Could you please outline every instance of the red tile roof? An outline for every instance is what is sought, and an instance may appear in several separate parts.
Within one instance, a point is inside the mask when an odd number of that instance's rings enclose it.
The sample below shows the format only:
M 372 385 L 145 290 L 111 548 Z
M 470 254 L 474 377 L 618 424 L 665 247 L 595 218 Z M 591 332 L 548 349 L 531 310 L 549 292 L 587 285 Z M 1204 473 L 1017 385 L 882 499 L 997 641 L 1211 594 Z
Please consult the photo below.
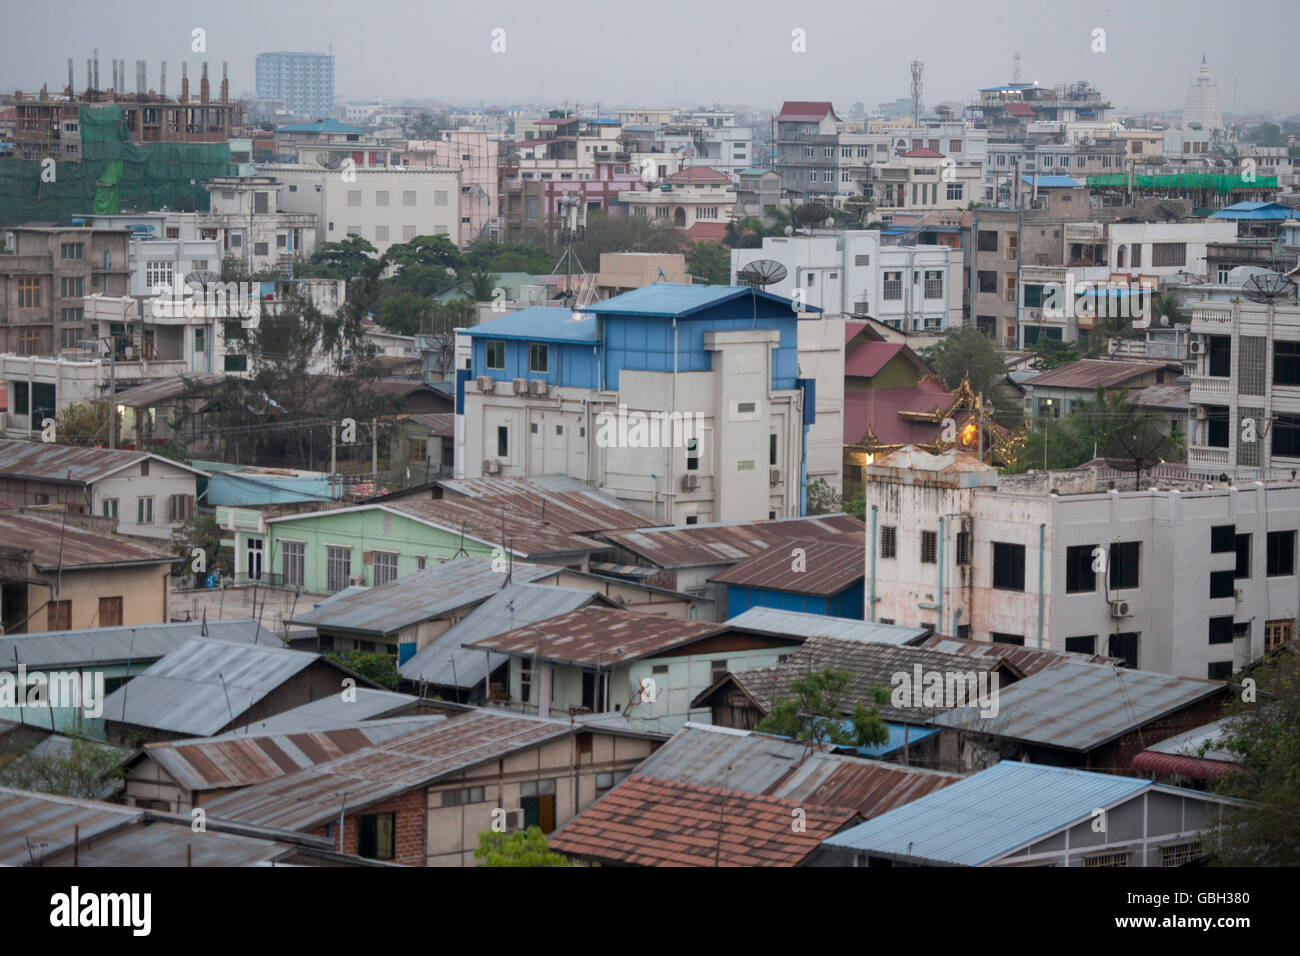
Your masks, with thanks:
M 901 155 L 905 158 L 943 158 L 944 154 L 928 148 L 915 148 Z
M 1033 110 L 1028 104 L 1012 102 L 1005 106 L 1005 113 L 1014 116 L 1033 116 Z
M 692 241 L 719 242 L 725 237 L 726 229 L 726 223 L 704 222 L 697 222 L 683 232 Z
M 689 166 L 665 178 L 669 183 L 701 184 L 731 184 L 730 176 L 712 168 L 704 166 Z
M 832 102 L 828 101 L 786 101 L 783 105 L 781 111 L 776 117 L 776 121 L 819 121 L 829 112 L 833 112 Z
M 652 866 L 767 866 L 790 867 L 799 865 L 822 841 L 860 818 L 854 810 L 800 805 L 793 801 L 654 779 L 633 775 L 556 832 L 550 839 L 550 849 L 570 855 L 627 865 Z M 794 829 L 797 819 L 803 823 L 802 831 Z

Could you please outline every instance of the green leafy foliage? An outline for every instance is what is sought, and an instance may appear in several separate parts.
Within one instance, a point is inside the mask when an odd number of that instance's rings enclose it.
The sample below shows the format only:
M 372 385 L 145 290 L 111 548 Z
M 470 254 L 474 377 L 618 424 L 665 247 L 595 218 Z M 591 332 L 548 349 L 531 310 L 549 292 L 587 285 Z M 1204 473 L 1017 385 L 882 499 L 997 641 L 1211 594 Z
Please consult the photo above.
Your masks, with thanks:
M 819 672 L 810 673 L 792 682 L 791 695 L 776 703 L 769 714 L 755 728 L 761 732 L 784 736 L 798 741 L 864 747 L 888 742 L 888 731 L 879 713 L 879 706 L 888 703 L 889 694 L 881 688 L 872 688 L 873 706 L 857 703 L 850 712 L 841 706 L 852 676 L 849 672 L 827 668 Z
M 71 445 L 108 447 L 110 423 L 110 405 L 106 402 L 77 402 L 67 406 L 55 416 L 56 427 L 55 440 L 58 444 Z M 114 426 L 119 446 L 123 441 L 121 414 L 112 413 L 117 417 Z
M 479 845 L 473 853 L 480 867 L 573 867 L 567 857 L 549 850 L 547 838 L 538 826 L 531 826 L 524 830 L 507 834 L 494 831 L 486 831 L 479 834 Z
M 948 389 L 955 389 L 968 379 L 972 392 L 991 395 L 1006 378 L 1006 362 L 988 337 L 973 326 L 963 326 L 948 331 L 936 344 L 922 350 L 921 357 L 934 369 Z
M 124 776 L 121 750 L 90 739 L 73 737 L 68 751 L 37 755 L 32 752 L 33 745 L 0 752 L 0 785 L 19 789 L 84 799 L 103 799 L 119 788 Z
M 687 272 L 698 279 L 703 279 L 707 285 L 729 285 L 731 261 L 729 252 L 719 244 L 708 242 L 696 242 L 691 244 L 686 253 Z
M 233 574 L 233 555 L 231 550 L 220 545 L 223 532 L 213 515 L 199 513 L 191 520 L 177 526 L 171 534 L 171 548 L 178 556 L 177 562 L 172 565 L 172 575 L 183 576 L 192 574 L 193 549 L 202 549 L 205 556 L 206 571 L 196 576 L 201 579 L 205 574 L 218 571 L 227 576 Z
M 1031 367 L 1037 370 L 1044 371 L 1060 367 L 1071 363 L 1080 359 L 1078 345 L 1074 343 L 1067 343 L 1054 339 L 1040 339 L 1033 349 L 1037 356 L 1031 363 Z
M 359 675 L 390 690 L 396 690 L 399 682 L 395 655 L 369 652 L 354 649 L 341 653 L 326 653 L 324 656 Z

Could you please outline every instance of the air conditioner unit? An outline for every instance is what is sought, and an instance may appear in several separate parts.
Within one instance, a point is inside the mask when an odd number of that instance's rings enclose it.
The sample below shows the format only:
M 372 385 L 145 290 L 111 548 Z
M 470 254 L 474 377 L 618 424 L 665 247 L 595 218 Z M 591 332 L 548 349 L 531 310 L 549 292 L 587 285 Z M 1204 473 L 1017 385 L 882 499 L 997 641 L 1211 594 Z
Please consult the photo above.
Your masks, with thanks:
M 782 482 L 783 478 L 781 469 L 777 468 L 770 468 L 770 485 L 774 486 L 778 485 Z
M 1191 341 L 1189 344 L 1189 353 L 1192 355 L 1200 355 L 1206 353 L 1206 346 L 1204 342 L 1198 341 Z
M 505 832 L 508 833 L 519 831 L 524 829 L 524 809 L 511 810 L 506 812 L 505 827 Z
M 697 474 L 687 473 L 682 476 L 682 481 L 681 486 L 683 491 L 693 491 L 698 489 L 699 483 L 699 477 Z
M 1241 601 L 1245 599 L 1245 590 L 1240 588 L 1234 590 L 1234 599 L 1237 601 Z
M 494 380 L 488 376 L 479 376 L 476 380 L 476 383 L 479 393 L 491 394 L 494 390 Z
M 483 460 L 482 465 L 482 472 L 486 475 L 494 475 L 499 473 L 500 469 L 500 463 L 498 459 L 492 458 Z
M 1110 602 L 1111 617 L 1116 618 L 1123 618 L 1131 616 L 1131 609 L 1129 601 L 1124 600 L 1114 600 Z
M 531 393 L 536 396 L 544 396 L 548 394 L 549 386 L 547 382 L 540 380 L 531 380 L 529 384 Z
M 528 379 L 513 379 L 513 391 L 515 395 L 527 394 L 529 387 Z
M 1195 416 L 1196 420 L 1201 421 L 1207 420 L 1208 416 L 1208 409 L 1204 406 L 1197 406 L 1195 410 Z
M 1035 321 L 1039 320 L 1041 316 L 1040 310 L 1032 309 L 1028 311 L 1028 318 Z

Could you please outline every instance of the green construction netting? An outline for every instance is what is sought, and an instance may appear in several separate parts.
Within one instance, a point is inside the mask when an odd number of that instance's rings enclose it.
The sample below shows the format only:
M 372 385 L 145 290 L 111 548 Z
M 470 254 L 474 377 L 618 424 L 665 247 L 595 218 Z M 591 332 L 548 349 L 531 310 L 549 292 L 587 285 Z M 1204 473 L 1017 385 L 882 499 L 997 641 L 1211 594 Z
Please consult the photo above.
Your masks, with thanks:
M 1256 176 L 1250 181 L 1239 175 L 1231 175 L 1200 173 L 1180 173 L 1161 175 L 1138 175 L 1133 178 L 1134 188 L 1181 189 L 1208 189 L 1221 194 L 1226 194 L 1236 190 L 1277 189 L 1277 180 L 1276 176 Z M 1129 177 L 1124 174 L 1105 174 L 1087 176 L 1087 187 L 1129 187 Z
M 132 144 L 120 105 L 80 106 L 81 161 L 58 161 L 54 168 L 55 182 L 43 182 L 41 160 L 0 159 L 0 223 L 11 225 L 35 220 L 68 223 L 73 216 L 89 214 L 111 214 L 125 208 L 143 212 L 166 208 L 187 210 L 208 208 L 208 195 L 201 185 L 206 178 L 236 175 L 239 168 L 230 161 L 229 144 L 164 143 Z

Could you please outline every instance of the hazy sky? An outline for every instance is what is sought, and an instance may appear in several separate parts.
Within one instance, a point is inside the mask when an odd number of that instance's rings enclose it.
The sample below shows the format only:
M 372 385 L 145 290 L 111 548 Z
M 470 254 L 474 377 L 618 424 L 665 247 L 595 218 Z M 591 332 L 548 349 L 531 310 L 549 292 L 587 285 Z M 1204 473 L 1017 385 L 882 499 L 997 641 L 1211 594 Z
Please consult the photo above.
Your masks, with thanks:
M 230 62 L 232 96 L 254 89 L 254 56 L 263 50 L 329 50 L 336 55 L 336 92 L 351 97 L 430 97 L 463 105 L 577 101 L 611 107 L 732 103 L 775 108 L 784 99 L 831 99 L 843 114 L 857 100 L 868 105 L 909 95 L 909 60 L 925 60 L 923 101 L 970 100 L 977 88 L 1011 80 L 1013 52 L 1022 51 L 1022 79 L 1050 85 L 1087 79 L 1123 110 L 1179 108 L 1204 50 L 1227 110 L 1300 113 L 1295 77 L 1295 0 L 1254 0 L 1238 5 L 1206 0 L 1078 0 L 1060 5 L 1039 0 L 914 0 L 890 3 L 813 0 L 803 5 L 775 0 L 652 0 L 643 3 L 578 0 L 552 2 L 411 0 L 280 2 L 245 0 L 159 2 L 80 0 L 21 4 L 6 0 L 0 6 L 0 89 L 63 88 L 68 56 L 74 57 L 77 87 L 85 85 L 85 60 L 98 43 L 104 87 L 113 57 L 127 60 L 128 87 L 135 88 L 135 59 L 147 59 L 150 87 L 157 87 L 159 61 L 168 60 L 168 92 L 177 93 L 181 59 L 188 60 L 195 89 L 200 61 L 208 59 L 215 92 L 222 59 Z M 191 30 L 206 29 L 207 54 L 191 53 Z M 807 53 L 792 52 L 792 30 L 806 30 Z M 505 29 L 506 52 L 491 52 L 493 28 Z M 1106 29 L 1106 52 L 1092 53 L 1094 28 Z

